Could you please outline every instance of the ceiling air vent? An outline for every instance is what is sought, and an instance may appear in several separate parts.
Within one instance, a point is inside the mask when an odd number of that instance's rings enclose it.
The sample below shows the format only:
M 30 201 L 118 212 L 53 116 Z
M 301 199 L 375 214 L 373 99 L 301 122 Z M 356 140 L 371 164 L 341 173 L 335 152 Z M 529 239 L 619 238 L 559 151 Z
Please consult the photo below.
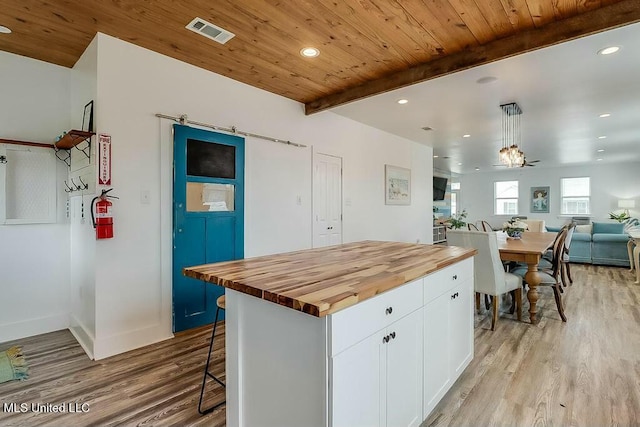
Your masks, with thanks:
M 236 35 L 222 28 L 210 23 L 200 18 L 196 17 L 185 27 L 192 31 L 202 35 L 219 43 L 224 44 Z

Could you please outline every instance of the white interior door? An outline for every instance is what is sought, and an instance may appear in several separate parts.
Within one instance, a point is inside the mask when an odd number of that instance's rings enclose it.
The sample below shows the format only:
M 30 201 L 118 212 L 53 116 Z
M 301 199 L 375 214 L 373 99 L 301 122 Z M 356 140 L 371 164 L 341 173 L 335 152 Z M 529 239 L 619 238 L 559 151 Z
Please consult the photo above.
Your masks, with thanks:
M 314 214 L 313 247 L 320 247 L 334 245 L 342 243 L 342 159 L 338 157 L 321 154 L 314 154 L 314 174 L 313 178 L 314 194 Z

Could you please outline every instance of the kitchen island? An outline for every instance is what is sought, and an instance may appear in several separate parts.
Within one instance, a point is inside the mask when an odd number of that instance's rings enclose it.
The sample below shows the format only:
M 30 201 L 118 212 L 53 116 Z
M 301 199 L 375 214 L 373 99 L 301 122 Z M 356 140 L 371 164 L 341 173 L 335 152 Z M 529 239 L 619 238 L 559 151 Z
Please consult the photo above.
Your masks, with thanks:
M 473 249 L 392 242 L 365 241 L 335 246 L 185 268 L 184 275 L 226 287 L 226 348 L 227 426 L 306 426 L 419 426 L 473 358 Z

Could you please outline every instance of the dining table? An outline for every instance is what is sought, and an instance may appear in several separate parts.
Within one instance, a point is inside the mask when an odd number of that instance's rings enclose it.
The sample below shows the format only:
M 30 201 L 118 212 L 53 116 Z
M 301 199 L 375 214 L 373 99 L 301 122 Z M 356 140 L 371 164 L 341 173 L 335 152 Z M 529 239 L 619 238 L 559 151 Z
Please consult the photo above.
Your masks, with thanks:
M 553 232 L 534 232 L 526 231 L 521 234 L 521 237 L 516 239 L 509 237 L 503 232 L 498 233 L 498 247 L 501 260 L 526 263 L 528 267 L 524 278 L 528 286 L 527 298 L 530 304 L 529 311 L 531 323 L 538 323 L 536 304 L 538 300 L 538 293 L 537 288 L 542 280 L 538 272 L 538 265 L 542 257 L 545 253 L 553 244 L 556 237 L 557 233 Z

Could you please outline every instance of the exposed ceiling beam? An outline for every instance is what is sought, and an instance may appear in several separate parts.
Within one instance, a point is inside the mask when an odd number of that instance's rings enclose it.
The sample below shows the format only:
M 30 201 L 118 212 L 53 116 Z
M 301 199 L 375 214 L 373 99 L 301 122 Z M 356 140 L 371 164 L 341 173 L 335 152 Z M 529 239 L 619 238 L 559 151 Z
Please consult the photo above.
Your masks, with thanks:
M 357 100 L 404 87 L 509 57 L 630 24 L 640 22 L 640 0 L 623 0 L 622 1 L 563 20 L 550 23 L 538 29 L 529 30 L 473 48 L 469 49 L 373 80 L 337 93 L 323 97 L 305 104 L 305 113 L 309 115 Z

